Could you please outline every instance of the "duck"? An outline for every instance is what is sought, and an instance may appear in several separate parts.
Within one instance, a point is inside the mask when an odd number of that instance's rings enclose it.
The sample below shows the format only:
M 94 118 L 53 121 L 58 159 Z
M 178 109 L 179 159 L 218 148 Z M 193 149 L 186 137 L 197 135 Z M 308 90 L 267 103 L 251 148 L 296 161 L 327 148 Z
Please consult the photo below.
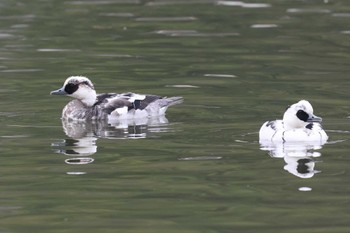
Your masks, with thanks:
M 118 94 L 116 93 L 107 93 L 97 94 L 93 84 L 90 79 L 84 76 L 70 76 L 65 81 L 62 87 L 56 90 L 50 92 L 50 95 L 62 95 L 74 98 L 75 99 L 71 101 L 63 108 L 62 115 L 62 119 L 77 121 L 98 120 L 106 120 L 111 121 L 121 119 L 128 119 L 149 118 L 157 116 L 164 115 L 168 107 L 174 105 L 179 104 L 183 102 L 183 97 L 178 96 L 170 97 L 163 97 L 156 95 L 142 94 L 138 94 L 130 92 Z
M 313 112 L 313 108 L 309 101 L 305 100 L 301 100 L 293 105 L 287 107 L 282 120 L 266 121 L 261 127 L 259 133 L 259 140 L 260 144 L 264 145 L 274 143 L 299 143 L 303 142 L 312 143 L 316 143 L 322 145 L 327 142 L 328 136 L 321 126 L 322 118 L 317 116 Z

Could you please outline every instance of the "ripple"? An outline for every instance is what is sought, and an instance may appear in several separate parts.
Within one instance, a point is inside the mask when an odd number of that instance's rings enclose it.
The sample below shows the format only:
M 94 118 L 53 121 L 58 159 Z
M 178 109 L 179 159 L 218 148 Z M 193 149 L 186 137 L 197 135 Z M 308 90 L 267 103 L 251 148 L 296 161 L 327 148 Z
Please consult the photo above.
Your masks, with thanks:
M 266 8 L 271 7 L 271 5 L 266 3 L 247 3 L 240 1 L 219 1 L 218 0 L 217 5 L 232 6 L 237 6 L 245 8 Z
M 7 126 L 13 127 L 28 128 L 59 128 L 59 126 L 44 126 L 28 125 L 9 125 Z
M 350 17 L 350 13 L 335 13 L 331 15 L 334 17 Z
M 108 17 L 116 17 L 125 18 L 129 18 L 134 17 L 134 14 L 130 13 L 101 13 L 98 15 Z
M 199 86 L 189 85 L 183 85 L 179 84 L 181 85 L 167 85 L 164 87 L 168 87 L 183 88 L 199 88 Z
M 11 28 L 18 29 L 27 28 L 30 26 L 27 24 L 14 24 L 16 25 L 12 25 Z
M 42 52 L 79 52 L 82 50 L 78 49 L 63 49 L 47 48 L 43 48 L 41 49 L 37 49 L 37 51 Z
M 287 13 L 330 13 L 331 11 L 327 9 L 309 9 L 293 8 L 289 8 L 291 9 L 287 9 Z
M 68 172 L 65 174 L 72 175 L 84 175 L 88 173 L 84 172 Z
M 10 112 L 0 112 L 0 116 L 9 117 L 15 117 L 20 115 L 18 113 Z M 8 90 L 4 90 L 0 89 L 0 92 L 8 92 Z
M 148 131 L 154 133 L 161 133 L 172 132 L 176 132 L 176 130 L 172 128 L 168 127 L 151 127 L 153 128 L 149 128 Z
M 132 58 L 136 57 L 131 55 L 125 54 L 98 54 L 94 56 L 103 57 L 118 58 Z
M 252 28 L 275 28 L 279 26 L 275 24 L 255 24 L 250 26 Z
M 30 136 L 27 135 L 3 135 L 5 136 L 1 136 L 1 138 L 26 138 Z
M 178 160 L 183 161 L 198 161 L 213 160 L 219 160 L 223 158 L 219 156 L 202 156 L 200 157 L 192 157 L 178 158 Z
M 73 165 L 78 165 L 89 164 L 93 162 L 94 160 L 93 158 L 87 157 L 82 157 L 80 158 L 70 158 L 65 160 L 65 163 Z
M 180 22 L 193 21 L 197 20 L 197 18 L 192 16 L 182 16 L 178 17 L 144 17 L 136 18 L 135 21 L 146 22 Z
M 312 191 L 312 188 L 310 187 L 301 187 L 297 190 L 305 192 Z
M 162 34 L 171 36 L 186 35 L 190 35 L 198 33 L 198 31 L 194 30 L 158 30 L 154 32 L 154 33 L 158 34 Z
M 41 69 L 12 69 L 10 70 L 4 70 L 0 71 L 0 72 L 7 73 L 18 73 L 33 72 L 44 71 Z
M 19 50 L 28 48 L 32 48 L 33 46 L 34 45 L 26 44 L 13 44 L 9 45 L 6 45 L 3 47 L 14 50 L 15 49 L 19 49 Z
M 75 1 L 65 2 L 66 4 L 75 5 L 98 5 L 115 4 L 140 4 L 140 0 L 117 0 L 119 1 L 111 0 L 90 0 L 86 1 Z
M 4 16 L 0 16 L 0 19 L 5 19 L 16 20 L 20 19 L 18 20 L 30 20 L 36 17 L 36 16 L 32 14 L 28 14 L 26 15 L 18 15 Z
M 236 139 L 235 142 L 240 143 L 251 143 L 249 141 Z
M 344 130 L 327 130 L 327 132 L 338 133 L 345 134 L 349 134 L 350 132 L 350 131 Z
M 233 36 L 237 36 L 241 34 L 234 32 L 220 33 L 214 32 L 216 33 L 207 33 L 199 32 L 195 30 L 159 30 L 154 32 L 154 33 L 159 34 L 170 36 L 174 36 L 174 37 L 178 36 L 191 37 L 218 37 Z
M 0 39 L 11 39 L 15 37 L 14 35 L 7 33 L 0 33 Z
M 208 4 L 213 3 L 213 0 L 199 0 L 201 1 L 195 0 L 169 0 L 165 1 L 152 1 L 145 4 L 147 6 L 158 6 L 169 5 L 173 5 L 194 4 L 198 5 L 199 4 Z
M 236 78 L 237 76 L 229 74 L 204 74 L 205 77 L 212 77 L 227 78 Z
M 327 145 L 331 144 L 335 144 L 342 143 L 346 141 L 348 141 L 344 139 L 342 140 L 335 140 L 329 141 L 326 143 Z

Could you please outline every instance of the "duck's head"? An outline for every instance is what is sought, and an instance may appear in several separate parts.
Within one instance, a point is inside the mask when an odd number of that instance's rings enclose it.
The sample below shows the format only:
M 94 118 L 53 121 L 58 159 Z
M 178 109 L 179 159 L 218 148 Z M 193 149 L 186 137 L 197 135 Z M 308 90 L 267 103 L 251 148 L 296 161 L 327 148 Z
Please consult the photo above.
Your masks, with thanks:
M 290 129 L 304 128 L 305 127 L 309 124 L 315 122 L 321 122 L 323 118 L 317 117 L 317 116 L 313 114 L 313 107 L 308 101 L 304 100 L 299 101 L 299 102 L 292 105 L 287 108 L 284 114 L 283 119 L 285 129 L 289 130 Z
M 81 76 L 72 76 L 68 78 L 67 78 L 63 85 L 60 89 L 50 92 L 51 95 L 65 95 L 70 96 L 79 100 L 87 106 L 90 107 L 96 102 L 96 93 L 94 89 L 94 87 L 92 83 L 88 78 Z

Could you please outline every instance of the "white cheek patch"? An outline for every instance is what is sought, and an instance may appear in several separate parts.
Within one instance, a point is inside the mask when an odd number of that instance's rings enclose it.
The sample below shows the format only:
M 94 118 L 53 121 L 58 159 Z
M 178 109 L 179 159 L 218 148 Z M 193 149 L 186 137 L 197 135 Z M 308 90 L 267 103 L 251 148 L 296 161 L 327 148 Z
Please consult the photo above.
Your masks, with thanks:
M 78 90 L 71 94 L 74 97 L 78 99 L 83 99 L 89 97 L 91 90 L 90 92 L 87 88 L 83 87 L 80 87 Z
M 96 92 L 92 89 L 89 87 L 85 86 L 81 86 L 79 89 L 72 94 L 70 96 L 80 100 L 86 105 L 88 106 L 92 106 L 96 101 Z

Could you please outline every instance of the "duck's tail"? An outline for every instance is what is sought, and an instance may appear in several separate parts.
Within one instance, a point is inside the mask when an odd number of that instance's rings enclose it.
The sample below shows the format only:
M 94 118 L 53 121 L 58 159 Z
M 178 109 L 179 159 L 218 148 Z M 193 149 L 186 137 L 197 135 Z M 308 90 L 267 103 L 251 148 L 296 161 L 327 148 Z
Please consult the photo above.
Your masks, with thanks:
M 164 115 L 168 107 L 174 105 L 179 104 L 183 102 L 183 97 L 164 97 L 159 99 L 149 104 L 146 108 L 147 111 L 150 116 L 157 116 Z
M 170 106 L 179 104 L 183 102 L 183 97 L 175 96 L 177 97 L 168 97 L 161 99 L 163 100 L 162 103 L 163 107 L 168 107 Z

